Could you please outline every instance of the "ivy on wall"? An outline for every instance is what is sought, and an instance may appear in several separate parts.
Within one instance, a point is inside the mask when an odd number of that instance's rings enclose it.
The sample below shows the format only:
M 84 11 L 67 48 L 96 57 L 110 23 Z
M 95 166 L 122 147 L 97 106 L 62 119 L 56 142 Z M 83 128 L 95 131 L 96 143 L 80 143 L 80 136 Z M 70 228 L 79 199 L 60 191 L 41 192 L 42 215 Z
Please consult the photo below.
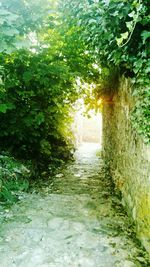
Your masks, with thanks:
M 87 1 L 89 0 L 75 1 L 66 0 L 63 6 L 64 14 L 68 19 L 68 23 L 73 23 L 76 25 L 81 27 L 82 31 L 80 38 L 83 38 L 87 46 L 89 51 L 95 58 L 98 64 L 103 68 L 113 69 L 114 67 L 118 68 L 119 75 L 124 75 L 131 78 L 132 80 L 134 90 L 133 94 L 137 99 L 132 121 L 138 132 L 143 135 L 145 141 L 150 142 L 150 121 L 149 117 L 150 113 L 150 90 L 149 85 L 150 63 L 150 32 L 149 28 L 150 16 L 150 9 L 149 0 L 140 1 L 142 0 L 123 0 L 125 1 L 117 0 L 103 1 L 95 0 Z

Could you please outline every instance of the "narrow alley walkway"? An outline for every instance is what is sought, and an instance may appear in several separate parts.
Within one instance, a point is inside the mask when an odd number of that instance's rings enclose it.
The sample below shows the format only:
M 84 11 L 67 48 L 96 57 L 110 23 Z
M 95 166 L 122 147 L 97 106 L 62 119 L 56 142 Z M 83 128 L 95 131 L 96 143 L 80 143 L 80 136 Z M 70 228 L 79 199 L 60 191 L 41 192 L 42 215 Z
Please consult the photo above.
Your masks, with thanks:
M 95 155 L 98 148 L 98 144 L 83 144 L 76 153 L 76 161 L 65 165 L 64 168 L 59 170 L 58 174 L 55 176 L 52 184 L 42 188 L 40 193 L 26 194 L 22 200 L 14 206 L 9 213 L 1 214 L 0 229 L 0 267 L 131 267 L 150 266 L 146 263 L 141 249 L 135 240 L 128 217 L 124 213 L 117 197 L 112 193 L 110 180 L 104 179 L 104 173 L 100 159 Z

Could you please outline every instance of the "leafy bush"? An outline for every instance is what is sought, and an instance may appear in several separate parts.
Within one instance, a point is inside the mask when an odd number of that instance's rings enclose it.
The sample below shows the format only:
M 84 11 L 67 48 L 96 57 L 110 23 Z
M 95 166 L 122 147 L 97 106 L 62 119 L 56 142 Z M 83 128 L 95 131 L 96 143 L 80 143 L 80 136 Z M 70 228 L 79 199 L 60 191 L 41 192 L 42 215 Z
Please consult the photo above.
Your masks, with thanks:
M 1 154 L 0 157 L 0 201 L 3 202 L 11 203 L 15 202 L 18 198 L 18 192 L 27 190 L 29 185 L 28 179 L 30 175 L 30 172 L 28 168 L 27 168 L 21 163 L 17 161 L 13 158 L 7 155 L 3 154 Z
M 7 150 L 14 155 L 20 158 L 28 159 L 32 159 L 36 162 L 38 162 L 38 166 L 52 162 L 59 162 L 64 158 L 68 158 L 71 154 L 73 146 L 73 137 L 71 129 L 72 121 L 72 117 L 74 110 L 73 106 L 75 102 L 82 94 L 82 89 L 75 86 L 75 81 L 78 76 L 82 76 L 83 79 L 93 79 L 93 71 L 91 59 L 85 52 L 85 46 L 83 41 L 79 42 L 77 38 L 78 34 L 74 28 L 70 28 L 65 24 L 62 28 L 62 20 L 54 14 L 49 17 L 45 23 L 45 27 L 41 28 L 34 48 L 16 51 L 10 54 L 1 53 L 0 58 L 0 65 L 3 67 L 0 69 L 1 79 L 0 112 L 1 127 L 0 138 L 0 146 L 2 150 Z
M 59 55 L 49 53 L 47 49 L 41 53 L 35 54 L 28 51 L 22 51 L 15 53 L 12 55 L 2 56 L 1 59 L 5 72 L 3 77 L 4 83 L 4 91 L 1 95 L 0 118 L 1 123 L 0 142 L 1 148 L 9 151 L 18 157 L 29 159 L 34 159 L 37 161 L 50 161 L 56 158 L 63 157 L 63 151 L 68 147 L 70 148 L 72 136 L 70 130 L 71 120 L 68 119 L 71 109 L 72 102 L 76 100 L 76 95 L 72 88 L 73 81 L 70 75 L 69 68 L 63 60 L 59 58 Z
M 0 27 L 0 52 L 12 53 L 11 52 L 24 47 L 29 48 L 32 42 L 29 33 L 34 32 L 42 26 L 43 26 L 45 19 L 49 12 L 49 6 L 52 5 L 51 0 L 44 0 L 44 2 L 41 0 L 32 0 L 34 1 L 26 0 L 27 1 L 21 0 L 0 0 L 0 22 L 1 20 Z

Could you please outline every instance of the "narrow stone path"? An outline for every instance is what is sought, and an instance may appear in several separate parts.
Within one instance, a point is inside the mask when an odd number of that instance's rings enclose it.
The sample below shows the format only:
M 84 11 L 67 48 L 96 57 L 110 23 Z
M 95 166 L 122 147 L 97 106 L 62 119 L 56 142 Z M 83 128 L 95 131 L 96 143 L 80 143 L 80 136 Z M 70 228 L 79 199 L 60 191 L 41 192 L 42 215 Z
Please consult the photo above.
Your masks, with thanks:
M 8 213 L 1 214 L 0 229 L 0 267 L 131 267 L 150 266 L 144 257 L 144 253 L 134 240 L 132 233 L 131 225 L 128 218 L 123 211 L 118 198 L 112 194 L 111 185 L 109 180 L 104 179 L 104 172 L 102 168 L 102 163 L 96 156 L 96 152 L 99 146 L 92 144 L 85 144 L 76 152 L 76 161 L 66 165 L 60 170 L 54 179 L 52 185 L 47 182 L 47 186 L 43 187 L 40 193 L 26 194 L 20 202 L 15 205 Z

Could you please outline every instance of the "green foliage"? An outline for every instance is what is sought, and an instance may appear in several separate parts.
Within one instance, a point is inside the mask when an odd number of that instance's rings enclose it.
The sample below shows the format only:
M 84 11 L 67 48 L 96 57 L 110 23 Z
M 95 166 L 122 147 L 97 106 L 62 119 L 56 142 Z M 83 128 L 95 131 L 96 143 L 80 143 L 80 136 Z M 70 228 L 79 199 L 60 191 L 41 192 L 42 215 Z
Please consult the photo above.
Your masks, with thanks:
M 69 68 L 63 59 L 59 58 L 59 54 L 53 53 L 49 49 L 45 49 L 41 53 L 35 54 L 28 51 L 20 51 L 10 55 L 1 58 L 1 63 L 5 69 L 5 73 L 3 77 L 4 83 L 4 91 L 1 95 L 0 118 L 1 123 L 0 142 L 1 149 L 6 149 L 20 157 L 23 157 L 28 159 L 33 158 L 37 160 L 50 161 L 56 156 L 58 147 L 65 147 L 71 145 L 71 138 L 70 125 L 71 121 L 67 120 L 71 110 L 71 104 L 77 97 L 72 89 L 73 85 L 73 81 L 70 75 Z
M 31 160 L 32 170 L 31 175 L 36 177 L 47 164 L 51 171 L 54 165 L 60 164 L 65 159 L 70 158 L 73 150 L 73 137 L 71 129 L 74 110 L 74 104 L 79 97 L 85 92 L 85 89 L 76 86 L 76 77 L 89 81 L 96 77 L 97 73 L 92 66 L 93 61 L 91 56 L 85 52 L 85 42 L 77 39 L 80 33 L 80 26 L 78 30 L 74 27 L 62 22 L 62 17 L 52 9 L 56 7 L 56 1 L 49 0 L 42 2 L 41 0 L 35 1 L 21 0 L 0 0 L 1 9 L 0 12 L 0 119 L 1 123 L 0 140 L 0 149 L 9 153 L 19 159 Z M 1 167 L 1 183 L 0 200 L 12 202 L 16 199 L 17 194 L 17 190 L 26 190 L 29 184 L 21 178 L 25 177 L 21 166 L 12 158 L 2 156 L 0 161 Z M 47 3 L 51 3 L 47 10 Z
M 149 25 L 150 17 L 150 6 L 148 0 L 140 1 L 141 0 L 127 1 L 128 0 L 120 1 L 122 0 L 98 1 L 95 0 L 91 1 L 84 0 L 80 1 L 68 1 L 63 2 L 62 7 L 68 19 L 68 23 L 76 25 L 76 28 L 80 26 L 82 33 L 81 35 L 90 52 L 95 58 L 102 68 L 107 68 L 111 69 L 117 67 L 120 75 L 124 75 L 132 78 L 135 90 L 134 94 L 139 100 L 139 101 L 134 112 L 134 124 L 139 132 L 145 136 L 147 141 L 150 138 L 149 111 L 150 96 L 149 91 L 149 81 L 148 76 L 150 72 L 150 59 L 149 61 L 150 47 L 149 43 L 150 37 Z
M 30 33 L 34 33 L 44 24 L 44 20 L 47 15 L 50 11 L 50 7 L 52 7 L 52 1 L 48 0 L 43 1 L 39 0 L 35 0 L 31 1 L 27 0 L 1 0 L 0 3 L 0 52 L 10 53 L 17 48 L 29 47 L 34 44 L 32 44 Z
M 25 191 L 28 189 L 29 184 L 28 179 L 30 175 L 30 173 L 29 169 L 19 162 L 15 160 L 11 157 L 9 155 L 1 154 L 0 157 L 0 201 L 10 203 L 17 201 L 18 197 L 18 192 Z
M 40 164 L 43 163 L 48 163 L 53 161 L 57 162 L 69 157 L 73 145 L 71 128 L 72 120 L 71 116 L 74 111 L 73 106 L 75 102 L 80 96 L 83 90 L 81 90 L 75 86 L 75 81 L 78 76 L 82 76 L 83 79 L 92 79 L 94 74 L 90 55 L 85 54 L 85 46 L 83 41 L 78 42 L 78 37 L 79 32 L 75 31 L 74 27 L 69 27 L 65 23 L 62 28 L 62 19 L 55 13 L 49 16 L 45 22 L 44 27 L 39 30 L 38 35 L 38 45 L 33 49 L 16 51 L 10 54 L 1 54 L 0 63 L 2 67 L 1 74 L 1 87 L 2 92 L 0 98 L 0 118 L 1 122 L 0 147 L 3 149 L 7 149 L 12 153 L 18 157 L 29 159 L 33 159 Z
M 117 90 L 119 83 L 119 77 L 118 68 L 107 68 L 103 67 L 101 70 L 101 72 L 99 80 L 95 89 L 93 92 L 97 99 L 102 98 L 102 99 L 106 97 L 111 99 L 113 95 Z

